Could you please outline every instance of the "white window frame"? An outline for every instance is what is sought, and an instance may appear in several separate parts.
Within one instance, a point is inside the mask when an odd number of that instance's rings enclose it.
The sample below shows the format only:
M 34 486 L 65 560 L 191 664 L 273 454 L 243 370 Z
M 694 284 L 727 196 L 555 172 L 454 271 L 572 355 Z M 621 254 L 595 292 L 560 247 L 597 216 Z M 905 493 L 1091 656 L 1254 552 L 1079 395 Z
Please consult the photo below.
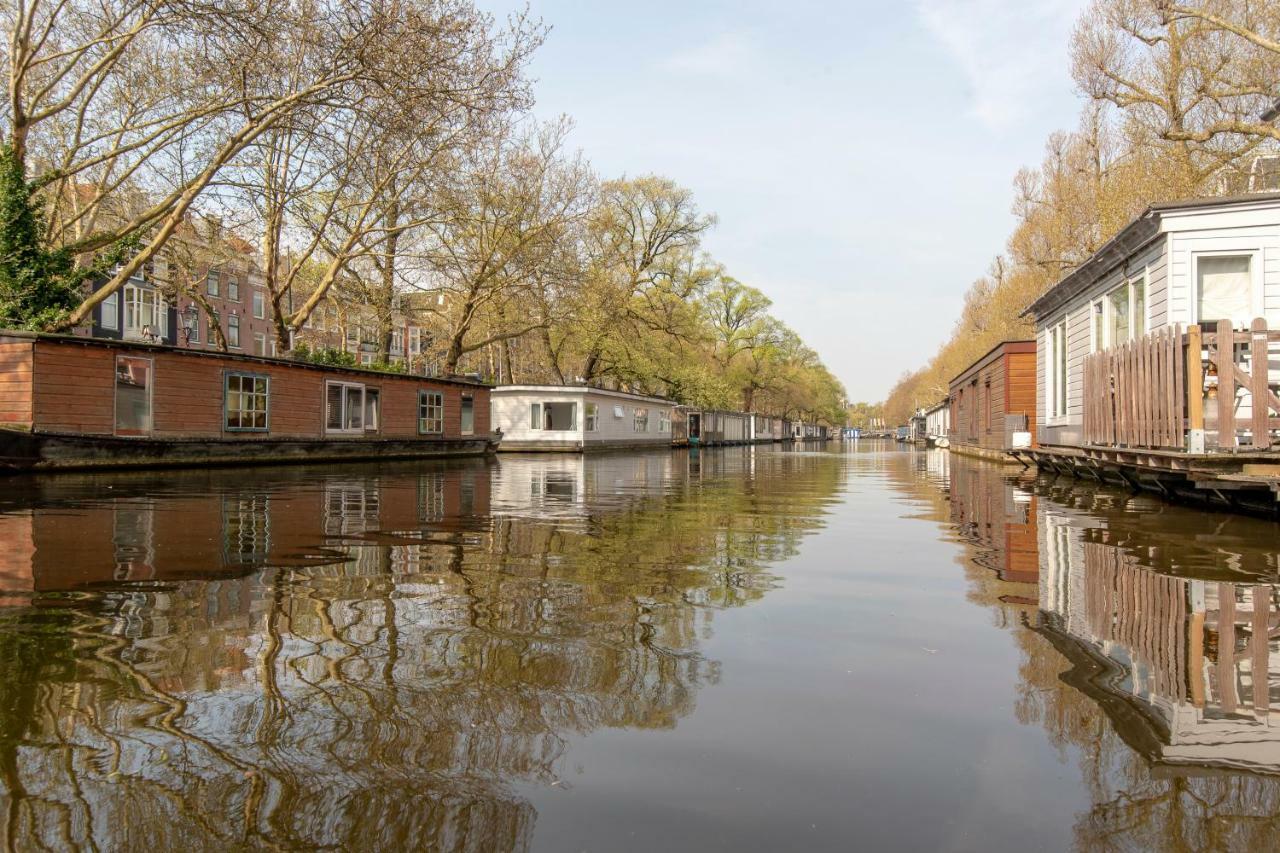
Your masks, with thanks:
M 267 353 L 267 339 L 265 333 L 259 332 L 253 333 L 254 343 L 254 355 L 266 357 Z
M 671 429 L 671 414 L 669 410 L 663 409 L 659 411 L 658 434 L 670 433 Z
M 154 392 L 155 386 L 155 360 L 149 357 L 117 355 L 113 365 L 112 389 L 113 393 L 112 409 L 113 429 L 113 434 L 122 437 L 129 437 L 148 436 L 154 432 L 155 426 Z M 146 362 L 148 366 L 147 371 L 148 382 L 147 387 L 147 425 L 143 428 L 136 430 L 128 430 L 122 431 L 118 421 L 118 396 L 119 388 L 118 375 L 120 362 L 125 359 L 135 361 Z
M 241 348 L 240 339 L 239 315 L 232 313 L 227 315 L 226 335 L 228 347 L 239 349 Z
M 266 295 L 264 290 L 255 287 L 253 294 L 253 316 L 257 319 L 265 319 L 265 315 Z
M 633 417 L 633 432 L 638 433 L 648 433 L 649 421 L 649 412 L 648 407 L 633 407 L 632 413 Z
M 240 303 L 240 298 L 238 277 L 231 275 L 226 278 L 226 284 L 227 300 L 233 302 Z
M 162 340 L 167 337 L 167 326 L 168 306 L 160 293 L 154 289 L 128 284 L 123 288 L 125 312 L 122 334 L 126 338 L 131 335 L 141 338 L 143 330 L 149 328 L 155 338 Z M 135 326 L 130 325 L 130 307 L 136 303 L 136 318 L 141 319 L 148 295 L 151 302 L 150 307 L 151 315 L 156 324 L 141 323 Z
M 209 296 L 220 298 L 221 290 L 221 282 L 219 270 L 209 270 L 206 274 L 206 280 L 205 284 L 206 290 L 206 294 Z
M 462 393 L 460 401 L 460 435 L 473 435 L 475 431 L 474 427 L 476 409 L 474 395 L 472 394 Z M 469 428 L 466 425 L 463 416 L 468 408 L 468 403 L 470 404 L 471 424 Z
M 1199 262 L 1201 258 L 1230 257 L 1250 257 L 1250 321 L 1256 317 L 1265 316 L 1260 307 L 1265 305 L 1263 283 L 1260 272 L 1261 250 L 1254 248 L 1244 248 L 1231 250 L 1196 251 L 1191 253 L 1189 292 L 1188 306 L 1189 324 L 1199 324 L 1200 279 L 1199 274 Z
M 598 404 L 590 402 L 584 402 L 584 415 L 583 422 L 584 432 L 588 432 L 593 433 L 598 431 L 599 425 L 599 408 Z
M 1105 295 L 1090 301 L 1089 306 L 1089 319 L 1091 352 L 1097 352 L 1107 348 L 1107 331 L 1108 327 L 1107 312 L 1108 302 Z
M 1069 351 L 1067 331 L 1068 326 L 1066 316 L 1062 320 L 1046 328 L 1045 333 L 1046 370 L 1045 377 L 1045 415 L 1046 423 L 1060 422 L 1065 419 L 1069 410 Z M 1059 347 L 1061 351 L 1062 361 L 1061 377 L 1058 368 Z
M 380 387 L 339 380 L 326 380 L 321 416 L 325 434 L 334 435 L 361 435 L 372 432 L 380 432 L 381 410 L 381 402 Z M 341 422 L 345 425 L 340 428 L 330 428 L 328 421 L 328 401 L 330 387 L 340 387 L 344 390 L 341 397 L 342 403 Z M 348 403 L 350 397 L 347 392 L 351 389 L 359 390 L 360 426 L 345 426 L 349 422 Z M 371 425 L 365 416 L 367 395 L 371 391 L 377 396 L 378 402 L 375 417 L 376 423 Z
M 102 300 L 100 304 L 100 327 L 106 330 L 120 331 L 121 324 L 119 291 L 114 291 Z

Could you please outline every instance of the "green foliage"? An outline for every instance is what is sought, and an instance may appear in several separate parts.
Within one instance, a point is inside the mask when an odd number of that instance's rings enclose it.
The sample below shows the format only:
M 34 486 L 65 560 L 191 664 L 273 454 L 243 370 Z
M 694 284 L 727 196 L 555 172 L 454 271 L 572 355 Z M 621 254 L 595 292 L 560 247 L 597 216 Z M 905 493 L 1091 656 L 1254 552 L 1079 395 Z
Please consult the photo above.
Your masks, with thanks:
M 0 149 L 0 327 L 40 331 L 55 328 L 82 300 L 81 286 L 86 280 L 101 277 L 139 245 L 136 236 L 121 240 L 97 256 L 89 266 L 78 267 L 72 253 L 65 247 L 52 248 L 44 245 L 40 225 L 44 205 L 35 183 L 27 180 L 23 167 L 10 145 Z
M 292 351 L 292 355 L 295 359 L 315 364 L 342 367 L 357 367 L 357 361 L 354 354 L 333 348 L 323 347 L 311 348 L 301 342 Z
M 366 365 L 359 365 L 355 354 L 343 350 L 326 347 L 310 348 L 304 343 L 298 343 L 292 351 L 292 357 L 298 360 L 320 365 L 357 368 L 392 374 L 403 374 L 407 372 L 406 364 L 400 363 L 376 362 Z

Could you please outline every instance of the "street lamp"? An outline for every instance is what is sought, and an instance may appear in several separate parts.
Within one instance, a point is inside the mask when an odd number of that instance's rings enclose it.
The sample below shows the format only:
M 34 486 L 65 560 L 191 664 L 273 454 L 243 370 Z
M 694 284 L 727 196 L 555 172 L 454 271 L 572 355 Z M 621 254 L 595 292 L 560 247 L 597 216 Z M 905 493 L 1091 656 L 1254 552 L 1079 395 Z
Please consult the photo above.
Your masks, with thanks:
M 195 303 L 189 303 L 183 311 L 181 315 L 182 319 L 181 327 L 184 340 L 184 344 L 189 344 L 192 336 L 196 331 L 199 315 L 199 311 Z

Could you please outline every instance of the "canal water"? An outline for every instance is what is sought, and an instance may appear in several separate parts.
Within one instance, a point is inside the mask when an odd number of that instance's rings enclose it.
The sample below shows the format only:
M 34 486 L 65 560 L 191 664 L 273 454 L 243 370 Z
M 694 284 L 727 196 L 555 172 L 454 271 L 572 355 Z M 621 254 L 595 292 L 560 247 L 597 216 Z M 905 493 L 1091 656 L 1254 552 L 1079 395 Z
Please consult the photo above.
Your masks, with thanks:
M 198 850 L 285 848 L 493 850 L 848 850 L 1277 849 L 1280 834 L 1280 676 L 1276 525 L 1163 505 L 1151 498 L 891 445 L 862 443 L 586 456 L 504 456 L 492 461 L 57 476 L 0 483 L 0 827 L 7 849 Z

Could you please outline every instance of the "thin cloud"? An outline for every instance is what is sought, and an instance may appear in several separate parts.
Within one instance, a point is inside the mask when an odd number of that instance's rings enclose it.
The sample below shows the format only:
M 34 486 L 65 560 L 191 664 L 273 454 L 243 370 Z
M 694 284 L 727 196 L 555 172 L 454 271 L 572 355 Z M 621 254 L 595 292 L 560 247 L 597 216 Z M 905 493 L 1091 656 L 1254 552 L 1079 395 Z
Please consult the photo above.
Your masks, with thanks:
M 673 73 L 729 78 L 738 76 L 752 68 L 758 56 L 758 52 L 754 43 L 746 34 L 726 32 L 714 36 L 700 44 L 674 53 L 659 61 L 658 66 L 661 70 Z
M 1068 44 L 1062 33 L 1068 32 L 1084 6 L 1084 0 L 1043 0 L 1031 4 L 1025 0 L 916 0 L 917 14 L 927 31 L 944 47 L 964 75 L 972 91 L 970 113 L 991 130 L 1006 130 L 1032 114 L 1046 89 L 1067 85 L 1062 79 L 1067 63 Z

